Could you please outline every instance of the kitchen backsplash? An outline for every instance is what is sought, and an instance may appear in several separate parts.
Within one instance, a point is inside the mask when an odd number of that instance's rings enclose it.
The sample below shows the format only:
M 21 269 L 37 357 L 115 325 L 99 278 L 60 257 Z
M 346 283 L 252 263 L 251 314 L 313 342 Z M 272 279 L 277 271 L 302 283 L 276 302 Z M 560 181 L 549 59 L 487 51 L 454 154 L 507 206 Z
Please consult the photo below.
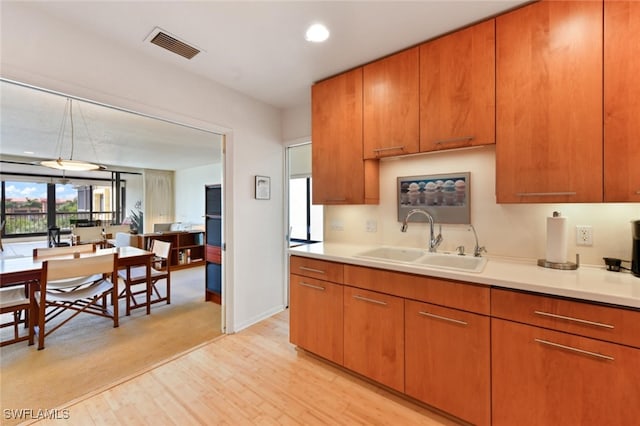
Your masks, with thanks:
M 631 259 L 631 220 L 640 219 L 640 203 L 598 204 L 497 204 L 495 197 L 495 146 L 487 147 L 419 155 L 383 160 L 380 165 L 380 204 L 373 206 L 325 206 L 325 242 L 335 242 L 426 247 L 428 227 L 426 223 L 411 223 L 406 233 L 401 233 L 397 215 L 397 176 L 404 176 L 464 172 L 470 172 L 471 221 L 477 232 L 480 244 L 487 248 L 488 256 L 536 259 L 545 257 L 546 243 L 546 218 L 557 210 L 567 217 L 568 231 L 568 258 L 572 261 L 579 252 L 582 264 L 603 265 L 602 256 Z M 438 251 L 455 251 L 456 247 L 462 245 L 471 253 L 475 244 L 473 234 L 467 225 L 442 225 L 443 242 Z M 593 229 L 593 246 L 576 246 L 576 225 L 590 225 Z

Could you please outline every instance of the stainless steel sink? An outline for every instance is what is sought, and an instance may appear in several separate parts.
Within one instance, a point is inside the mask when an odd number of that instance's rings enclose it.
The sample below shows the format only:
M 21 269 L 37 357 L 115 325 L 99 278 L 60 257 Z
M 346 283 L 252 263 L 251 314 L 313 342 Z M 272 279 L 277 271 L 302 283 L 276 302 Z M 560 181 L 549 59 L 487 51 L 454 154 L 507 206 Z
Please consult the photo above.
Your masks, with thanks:
M 426 250 L 410 248 L 390 247 L 380 247 L 369 250 L 356 254 L 355 257 L 366 258 L 375 260 L 397 262 L 407 264 L 414 266 L 420 266 L 478 273 L 482 271 L 487 263 L 487 259 L 483 257 L 461 256 L 455 254 L 435 253 L 431 253 Z
M 388 247 L 380 247 L 357 254 L 356 257 L 370 258 L 380 260 L 402 262 L 412 262 L 427 254 L 427 250 L 406 248 Z
M 480 273 L 483 270 L 487 262 L 487 258 L 483 257 L 463 256 L 452 254 L 426 253 L 426 255 L 420 258 L 416 259 L 413 263 L 417 265 L 422 265 L 431 267 L 451 269 L 460 271 Z

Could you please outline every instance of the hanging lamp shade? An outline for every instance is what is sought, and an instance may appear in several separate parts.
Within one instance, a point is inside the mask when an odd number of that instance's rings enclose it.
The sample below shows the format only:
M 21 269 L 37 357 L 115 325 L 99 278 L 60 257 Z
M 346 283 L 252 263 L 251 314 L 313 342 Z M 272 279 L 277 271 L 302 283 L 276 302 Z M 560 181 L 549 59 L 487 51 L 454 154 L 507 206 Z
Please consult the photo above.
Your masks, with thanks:
M 41 165 L 47 167 L 60 170 L 75 171 L 85 171 L 98 170 L 102 168 L 101 166 L 93 163 L 83 161 L 75 160 L 66 160 L 59 158 L 55 160 L 48 160 L 39 162 Z
M 98 164 L 80 160 L 74 160 L 73 157 L 75 145 L 74 136 L 73 107 L 72 99 L 67 97 L 67 102 L 64 113 L 59 134 L 58 141 L 59 155 L 57 159 L 46 160 L 39 163 L 43 166 L 64 171 L 83 171 L 102 170 L 106 168 Z M 67 105 L 70 122 L 71 138 L 70 155 L 68 159 L 62 159 L 62 151 L 64 131 L 67 115 Z

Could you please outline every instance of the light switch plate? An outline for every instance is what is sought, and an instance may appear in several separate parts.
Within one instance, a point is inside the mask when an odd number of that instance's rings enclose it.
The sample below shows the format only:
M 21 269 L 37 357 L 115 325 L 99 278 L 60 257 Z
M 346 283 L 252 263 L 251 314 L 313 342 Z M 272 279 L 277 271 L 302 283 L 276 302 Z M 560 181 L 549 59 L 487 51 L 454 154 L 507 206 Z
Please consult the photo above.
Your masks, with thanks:
M 377 221 L 373 220 L 367 220 L 366 225 L 366 232 L 370 232 L 374 233 L 377 232 Z

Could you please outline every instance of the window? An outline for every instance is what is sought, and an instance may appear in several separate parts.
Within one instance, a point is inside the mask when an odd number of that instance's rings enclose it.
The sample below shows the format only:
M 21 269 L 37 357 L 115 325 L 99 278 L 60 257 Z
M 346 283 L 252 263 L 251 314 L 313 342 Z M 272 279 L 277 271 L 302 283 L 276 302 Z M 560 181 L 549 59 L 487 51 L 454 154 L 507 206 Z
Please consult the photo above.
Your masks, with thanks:
M 10 237 L 18 237 L 34 235 L 46 235 L 48 228 L 52 226 L 57 226 L 68 232 L 72 226 L 80 226 L 81 223 L 90 225 L 100 221 L 104 223 L 115 223 L 116 214 L 112 206 L 112 190 L 110 185 L 77 185 L 69 183 L 57 183 L 37 182 L 38 177 L 34 177 L 34 181 L 18 177 L 14 180 L 2 180 L 2 207 L 0 212 L 3 220 L 6 220 L 3 236 Z
M 287 151 L 289 171 L 289 214 L 290 240 L 294 243 L 306 243 L 322 241 L 323 235 L 323 205 L 312 205 L 311 148 L 311 142 L 299 145 L 289 147 Z
M 12 181 L 2 181 L 2 216 L 6 221 L 4 235 L 22 235 L 36 233 L 46 233 L 47 229 L 47 183 Z
M 289 182 L 289 209 L 290 239 L 295 242 L 312 242 L 321 241 L 323 236 L 323 208 L 319 205 L 312 205 L 311 188 L 311 178 L 308 177 L 304 178 L 292 178 Z
M 63 228 L 70 228 L 70 220 L 72 216 L 76 216 L 78 211 L 78 191 L 70 184 L 55 184 L 55 208 L 56 226 Z

